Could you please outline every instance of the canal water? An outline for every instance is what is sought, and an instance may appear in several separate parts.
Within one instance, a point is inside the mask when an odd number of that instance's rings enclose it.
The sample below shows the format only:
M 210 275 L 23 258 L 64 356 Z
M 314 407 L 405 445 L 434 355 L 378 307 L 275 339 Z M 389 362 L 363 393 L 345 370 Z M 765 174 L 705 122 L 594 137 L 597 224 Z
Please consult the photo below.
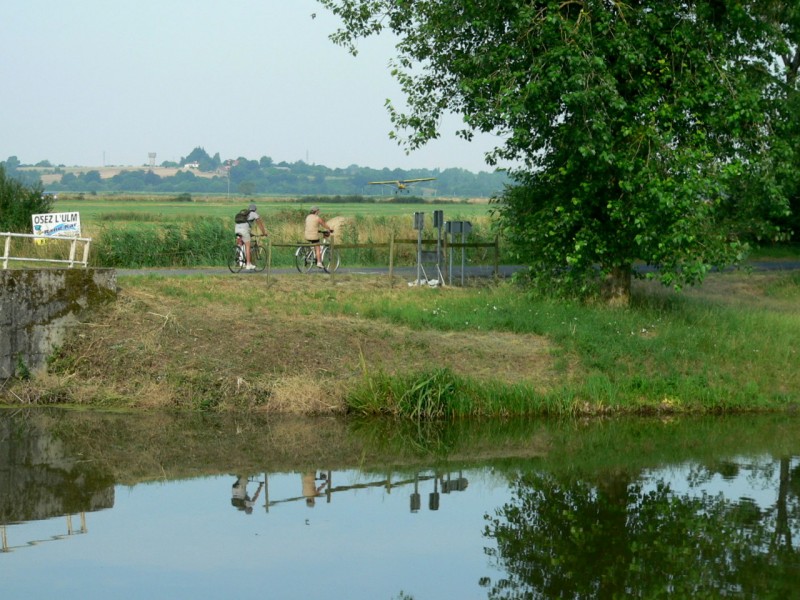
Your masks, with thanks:
M 11 409 L 0 412 L 0 592 L 3 598 L 346 598 L 350 599 L 698 597 L 786 598 L 800 596 L 800 421 L 794 415 L 695 418 L 483 422 L 440 424 L 202 415 L 133 414 Z

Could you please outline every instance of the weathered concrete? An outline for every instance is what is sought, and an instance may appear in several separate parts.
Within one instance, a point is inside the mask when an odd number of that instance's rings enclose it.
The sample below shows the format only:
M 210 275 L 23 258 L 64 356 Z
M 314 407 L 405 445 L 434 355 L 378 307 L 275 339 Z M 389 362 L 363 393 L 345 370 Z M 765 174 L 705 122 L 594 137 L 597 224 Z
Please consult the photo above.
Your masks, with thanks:
M 113 300 L 117 294 L 116 271 L 112 269 L 31 269 L 0 271 L 0 379 L 13 377 L 21 364 L 32 373 L 45 367 L 48 356 L 62 343 L 67 332 L 92 307 Z

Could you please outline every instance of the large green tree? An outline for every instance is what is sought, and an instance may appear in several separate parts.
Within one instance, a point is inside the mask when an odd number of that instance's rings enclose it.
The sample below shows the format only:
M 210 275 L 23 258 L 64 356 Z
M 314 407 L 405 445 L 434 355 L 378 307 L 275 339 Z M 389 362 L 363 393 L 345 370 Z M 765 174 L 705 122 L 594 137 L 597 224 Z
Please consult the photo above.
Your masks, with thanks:
M 800 71 L 800 4 L 792 0 L 775 0 L 770 2 L 765 2 L 761 13 L 783 34 L 783 45 L 780 49 L 780 71 L 783 75 L 785 84 L 781 91 L 785 99 L 781 104 L 781 116 L 778 122 L 780 128 L 779 137 L 784 142 L 785 158 L 781 162 L 781 169 L 779 173 L 779 180 L 789 200 L 791 212 L 779 219 L 795 240 L 800 240 L 800 178 L 798 174 L 800 170 L 800 95 L 798 75 Z
M 441 117 L 450 111 L 462 115 L 465 125 L 460 134 L 468 139 L 477 131 L 499 133 L 505 141 L 486 156 L 489 163 L 512 161 L 517 181 L 500 199 L 499 214 L 504 231 L 537 280 L 556 290 L 555 282 L 584 293 L 600 289 L 611 302 L 627 303 L 637 260 L 656 267 L 655 275 L 665 284 L 680 286 L 699 282 L 712 267 L 735 263 L 745 255 L 747 237 L 775 235 L 768 218 L 786 212 L 786 202 L 776 178 L 776 163 L 786 158 L 774 144 L 782 84 L 778 58 L 785 47 L 777 11 L 787 3 L 734 0 L 667 2 L 660 0 L 413 0 L 319 0 L 344 22 L 331 38 L 356 53 L 358 39 L 388 30 L 399 38 L 393 72 L 401 85 L 406 106 L 388 105 L 396 134 L 413 150 L 438 136 Z

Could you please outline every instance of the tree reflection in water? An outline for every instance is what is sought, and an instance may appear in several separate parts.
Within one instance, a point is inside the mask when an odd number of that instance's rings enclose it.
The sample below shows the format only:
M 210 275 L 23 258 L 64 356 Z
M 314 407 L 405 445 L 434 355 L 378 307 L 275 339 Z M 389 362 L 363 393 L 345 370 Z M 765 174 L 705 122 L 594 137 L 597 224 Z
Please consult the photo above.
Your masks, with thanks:
M 768 478 L 774 469 L 779 473 L 776 501 L 765 508 L 748 498 L 737 499 L 703 491 L 696 493 L 675 492 L 664 478 L 645 484 L 635 474 L 617 471 L 589 479 L 535 472 L 519 475 L 512 481 L 512 500 L 486 518 L 485 536 L 496 541 L 496 547 L 485 548 L 497 568 L 507 576 L 494 581 L 483 580 L 491 598 L 598 598 L 630 596 L 641 597 L 795 597 L 800 566 L 796 537 L 800 520 L 800 466 L 793 466 L 790 458 L 781 458 L 755 468 L 749 477 Z M 694 486 L 709 481 L 714 471 L 704 468 L 694 475 Z

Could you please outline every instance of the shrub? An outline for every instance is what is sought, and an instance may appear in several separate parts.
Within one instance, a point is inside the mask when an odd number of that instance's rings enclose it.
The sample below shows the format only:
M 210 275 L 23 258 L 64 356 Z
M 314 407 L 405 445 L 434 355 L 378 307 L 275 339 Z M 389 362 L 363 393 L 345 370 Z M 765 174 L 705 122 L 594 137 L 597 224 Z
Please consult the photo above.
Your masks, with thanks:
M 31 215 L 50 212 L 52 197 L 43 195 L 43 189 L 40 183 L 32 186 L 28 186 L 7 175 L 5 168 L 0 164 L 0 231 L 5 231 L 21 233 L 30 233 L 32 228 Z

